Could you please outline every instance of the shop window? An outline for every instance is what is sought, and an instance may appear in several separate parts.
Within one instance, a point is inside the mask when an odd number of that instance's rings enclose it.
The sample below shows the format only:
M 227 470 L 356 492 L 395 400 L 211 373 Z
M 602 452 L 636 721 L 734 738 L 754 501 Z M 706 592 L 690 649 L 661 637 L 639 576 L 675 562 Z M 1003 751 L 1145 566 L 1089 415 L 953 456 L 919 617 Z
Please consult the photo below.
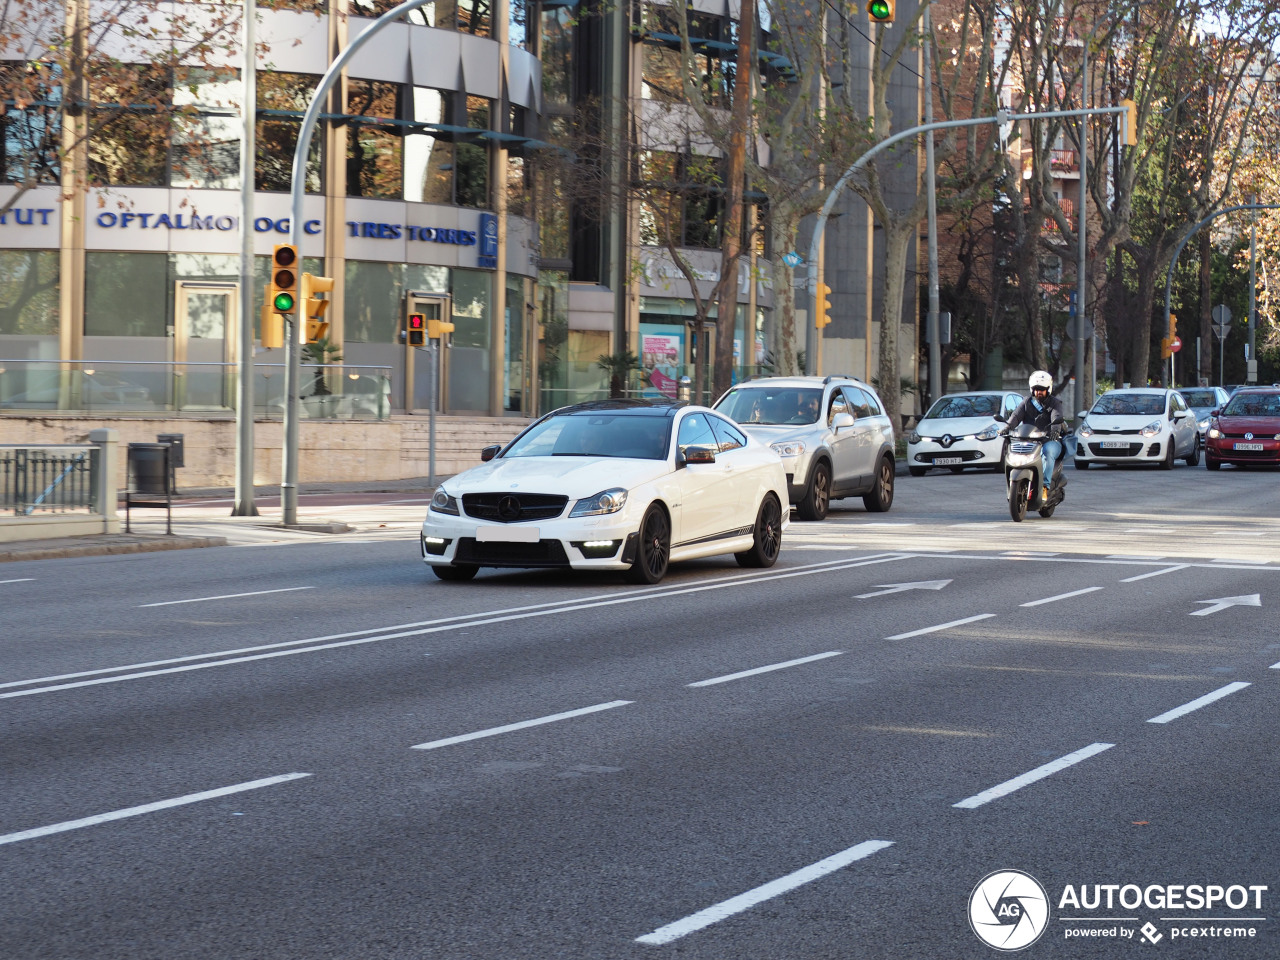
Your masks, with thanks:
M 86 257 L 84 332 L 86 336 L 105 336 L 166 337 L 172 296 L 168 275 L 168 255 L 161 253 L 120 253 L 88 251 Z
M 404 264 L 346 260 L 345 265 L 344 308 L 344 341 L 354 343 L 395 343 L 398 335 L 404 286 Z
M 292 166 L 303 117 L 319 80 L 313 75 L 271 72 L 264 71 L 257 74 L 257 103 L 259 112 L 256 127 L 255 185 L 257 190 L 289 192 L 291 188 Z M 318 130 L 311 141 L 306 170 L 305 191 L 318 194 L 321 190 L 321 148 L 323 139 Z
M 58 183 L 60 179 L 61 91 L 56 66 L 12 61 L 0 61 L 0 101 L 23 101 L 21 109 L 16 103 L 0 106 L 0 183 Z
M 448 407 L 452 410 L 488 411 L 489 407 L 490 363 L 489 358 L 492 274 L 486 272 L 456 269 L 452 271 L 452 320 L 456 328 L 451 337 L 451 350 L 448 389 Z
M 400 117 L 400 84 L 354 79 L 348 81 L 345 114 L 366 119 L 350 122 L 347 138 L 347 195 L 352 196 L 400 200 L 404 190 L 404 168 L 401 129 L 394 125 L 379 125 L 375 118 L 394 119 Z
M 59 333 L 60 301 L 60 272 L 58 251 L 30 250 L 2 250 L 0 254 L 0 335 L 33 336 L 55 336 Z

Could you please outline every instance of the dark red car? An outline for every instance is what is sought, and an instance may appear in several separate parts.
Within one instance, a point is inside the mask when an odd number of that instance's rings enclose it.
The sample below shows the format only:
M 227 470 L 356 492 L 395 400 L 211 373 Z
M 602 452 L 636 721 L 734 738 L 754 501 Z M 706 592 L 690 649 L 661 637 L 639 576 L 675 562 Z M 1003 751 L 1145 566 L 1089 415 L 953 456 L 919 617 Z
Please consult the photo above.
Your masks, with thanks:
M 1222 408 L 1212 412 L 1207 432 L 1204 452 L 1206 467 L 1212 470 L 1219 469 L 1224 462 L 1238 465 L 1255 464 L 1280 465 L 1280 390 L 1273 387 L 1239 389 Z

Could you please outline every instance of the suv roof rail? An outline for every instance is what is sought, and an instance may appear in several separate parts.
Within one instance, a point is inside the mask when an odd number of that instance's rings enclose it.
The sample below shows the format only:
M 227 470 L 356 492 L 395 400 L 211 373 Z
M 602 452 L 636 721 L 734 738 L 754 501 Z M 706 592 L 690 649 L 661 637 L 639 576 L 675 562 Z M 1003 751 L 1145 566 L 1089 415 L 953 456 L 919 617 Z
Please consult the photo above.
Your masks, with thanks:
M 857 382 L 862 382 L 856 376 L 844 374 L 827 375 L 823 381 L 824 385 L 830 383 L 832 380 L 839 379 L 851 380 Z

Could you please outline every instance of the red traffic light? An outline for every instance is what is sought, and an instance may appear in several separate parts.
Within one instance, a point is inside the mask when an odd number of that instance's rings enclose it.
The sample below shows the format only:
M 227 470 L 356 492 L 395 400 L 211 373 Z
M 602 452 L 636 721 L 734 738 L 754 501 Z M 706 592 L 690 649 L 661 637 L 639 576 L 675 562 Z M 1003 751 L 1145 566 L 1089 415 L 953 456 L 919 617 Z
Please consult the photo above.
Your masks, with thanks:
M 425 329 L 425 316 L 422 314 L 410 314 L 408 320 L 409 329 L 414 330 L 421 330 Z

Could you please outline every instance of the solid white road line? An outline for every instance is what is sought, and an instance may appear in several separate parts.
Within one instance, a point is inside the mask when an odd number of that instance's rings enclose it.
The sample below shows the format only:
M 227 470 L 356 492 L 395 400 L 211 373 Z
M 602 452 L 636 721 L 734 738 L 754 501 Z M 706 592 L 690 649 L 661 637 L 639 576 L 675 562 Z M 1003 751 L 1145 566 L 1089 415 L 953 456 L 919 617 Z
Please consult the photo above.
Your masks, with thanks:
M 1189 564 L 1179 564 L 1123 579 L 1119 582 L 1126 583 L 1130 583 L 1182 570 L 1188 568 Z
M 1021 607 L 1033 607 L 1094 592 L 1104 588 L 1095 586 L 1037 600 L 1020 604 Z
M 303 587 L 283 588 L 242 593 L 160 602 L 138 605 L 141 608 L 183 604 L 263 595 L 314 589 L 314 586 L 301 586 Z
M 416 745 L 410 749 L 429 750 L 488 737 L 612 709 L 633 703 L 634 701 L 618 700 L 535 719 L 505 725 Z
M 1115 744 L 1105 743 L 1095 743 L 1087 747 L 1064 756 L 973 796 L 953 804 L 954 808 L 973 809 L 1006 795 L 1111 748 Z
M 0 845 L 26 840 L 141 815 L 157 811 L 267 787 L 311 776 L 307 773 L 292 773 L 234 785 L 102 814 L 85 818 L 0 836 Z
M 741 575 L 704 581 L 694 586 L 670 588 L 647 588 L 618 595 L 603 595 L 451 617 L 392 627 L 376 628 L 252 647 L 26 680 L 0 683 L 0 689 L 48 683 L 53 685 L 0 694 L 0 699 L 12 698 L 215 667 L 462 629 L 524 619 L 556 615 L 588 609 L 620 605 L 814 574 L 838 572 L 859 567 L 897 561 L 905 558 L 905 554 L 878 554 L 867 558 L 826 561 L 766 574 Z M 135 669 L 141 672 L 112 677 L 100 675 Z M 95 679 L 64 683 L 55 682 L 89 676 Z M 143 669 L 149 667 L 164 667 L 156 670 Z M 211 662 L 192 663 L 198 659 Z M 181 663 L 185 666 L 166 666 Z
M 654 945 L 663 945 L 746 910 L 755 905 L 831 873 L 893 845 L 892 841 L 868 840 L 830 857 L 708 908 L 676 922 L 661 927 L 649 934 L 636 938 L 636 942 Z
M 842 655 L 843 651 L 832 651 L 767 666 L 759 667 L 728 675 L 687 684 L 690 688 L 705 687 L 735 680 L 751 676 L 784 669 L 836 656 Z
M 0 580 L 0 584 L 4 584 L 26 582 L 33 582 L 35 578 L 17 578 L 15 579 Z
M 1161 714 L 1147 721 L 1148 723 L 1165 724 L 1170 722 L 1226 696 L 1250 686 L 1249 682 L 1234 682 L 1178 707 Z
M 1136 555 L 1122 554 L 1120 555 L 1108 555 L 1105 559 L 1114 560 L 1143 561 L 1158 561 L 1166 558 L 1162 555 Z
M 987 613 L 973 616 L 938 625 L 888 637 L 887 640 L 901 640 L 941 631 L 949 628 L 983 620 L 997 615 Z

